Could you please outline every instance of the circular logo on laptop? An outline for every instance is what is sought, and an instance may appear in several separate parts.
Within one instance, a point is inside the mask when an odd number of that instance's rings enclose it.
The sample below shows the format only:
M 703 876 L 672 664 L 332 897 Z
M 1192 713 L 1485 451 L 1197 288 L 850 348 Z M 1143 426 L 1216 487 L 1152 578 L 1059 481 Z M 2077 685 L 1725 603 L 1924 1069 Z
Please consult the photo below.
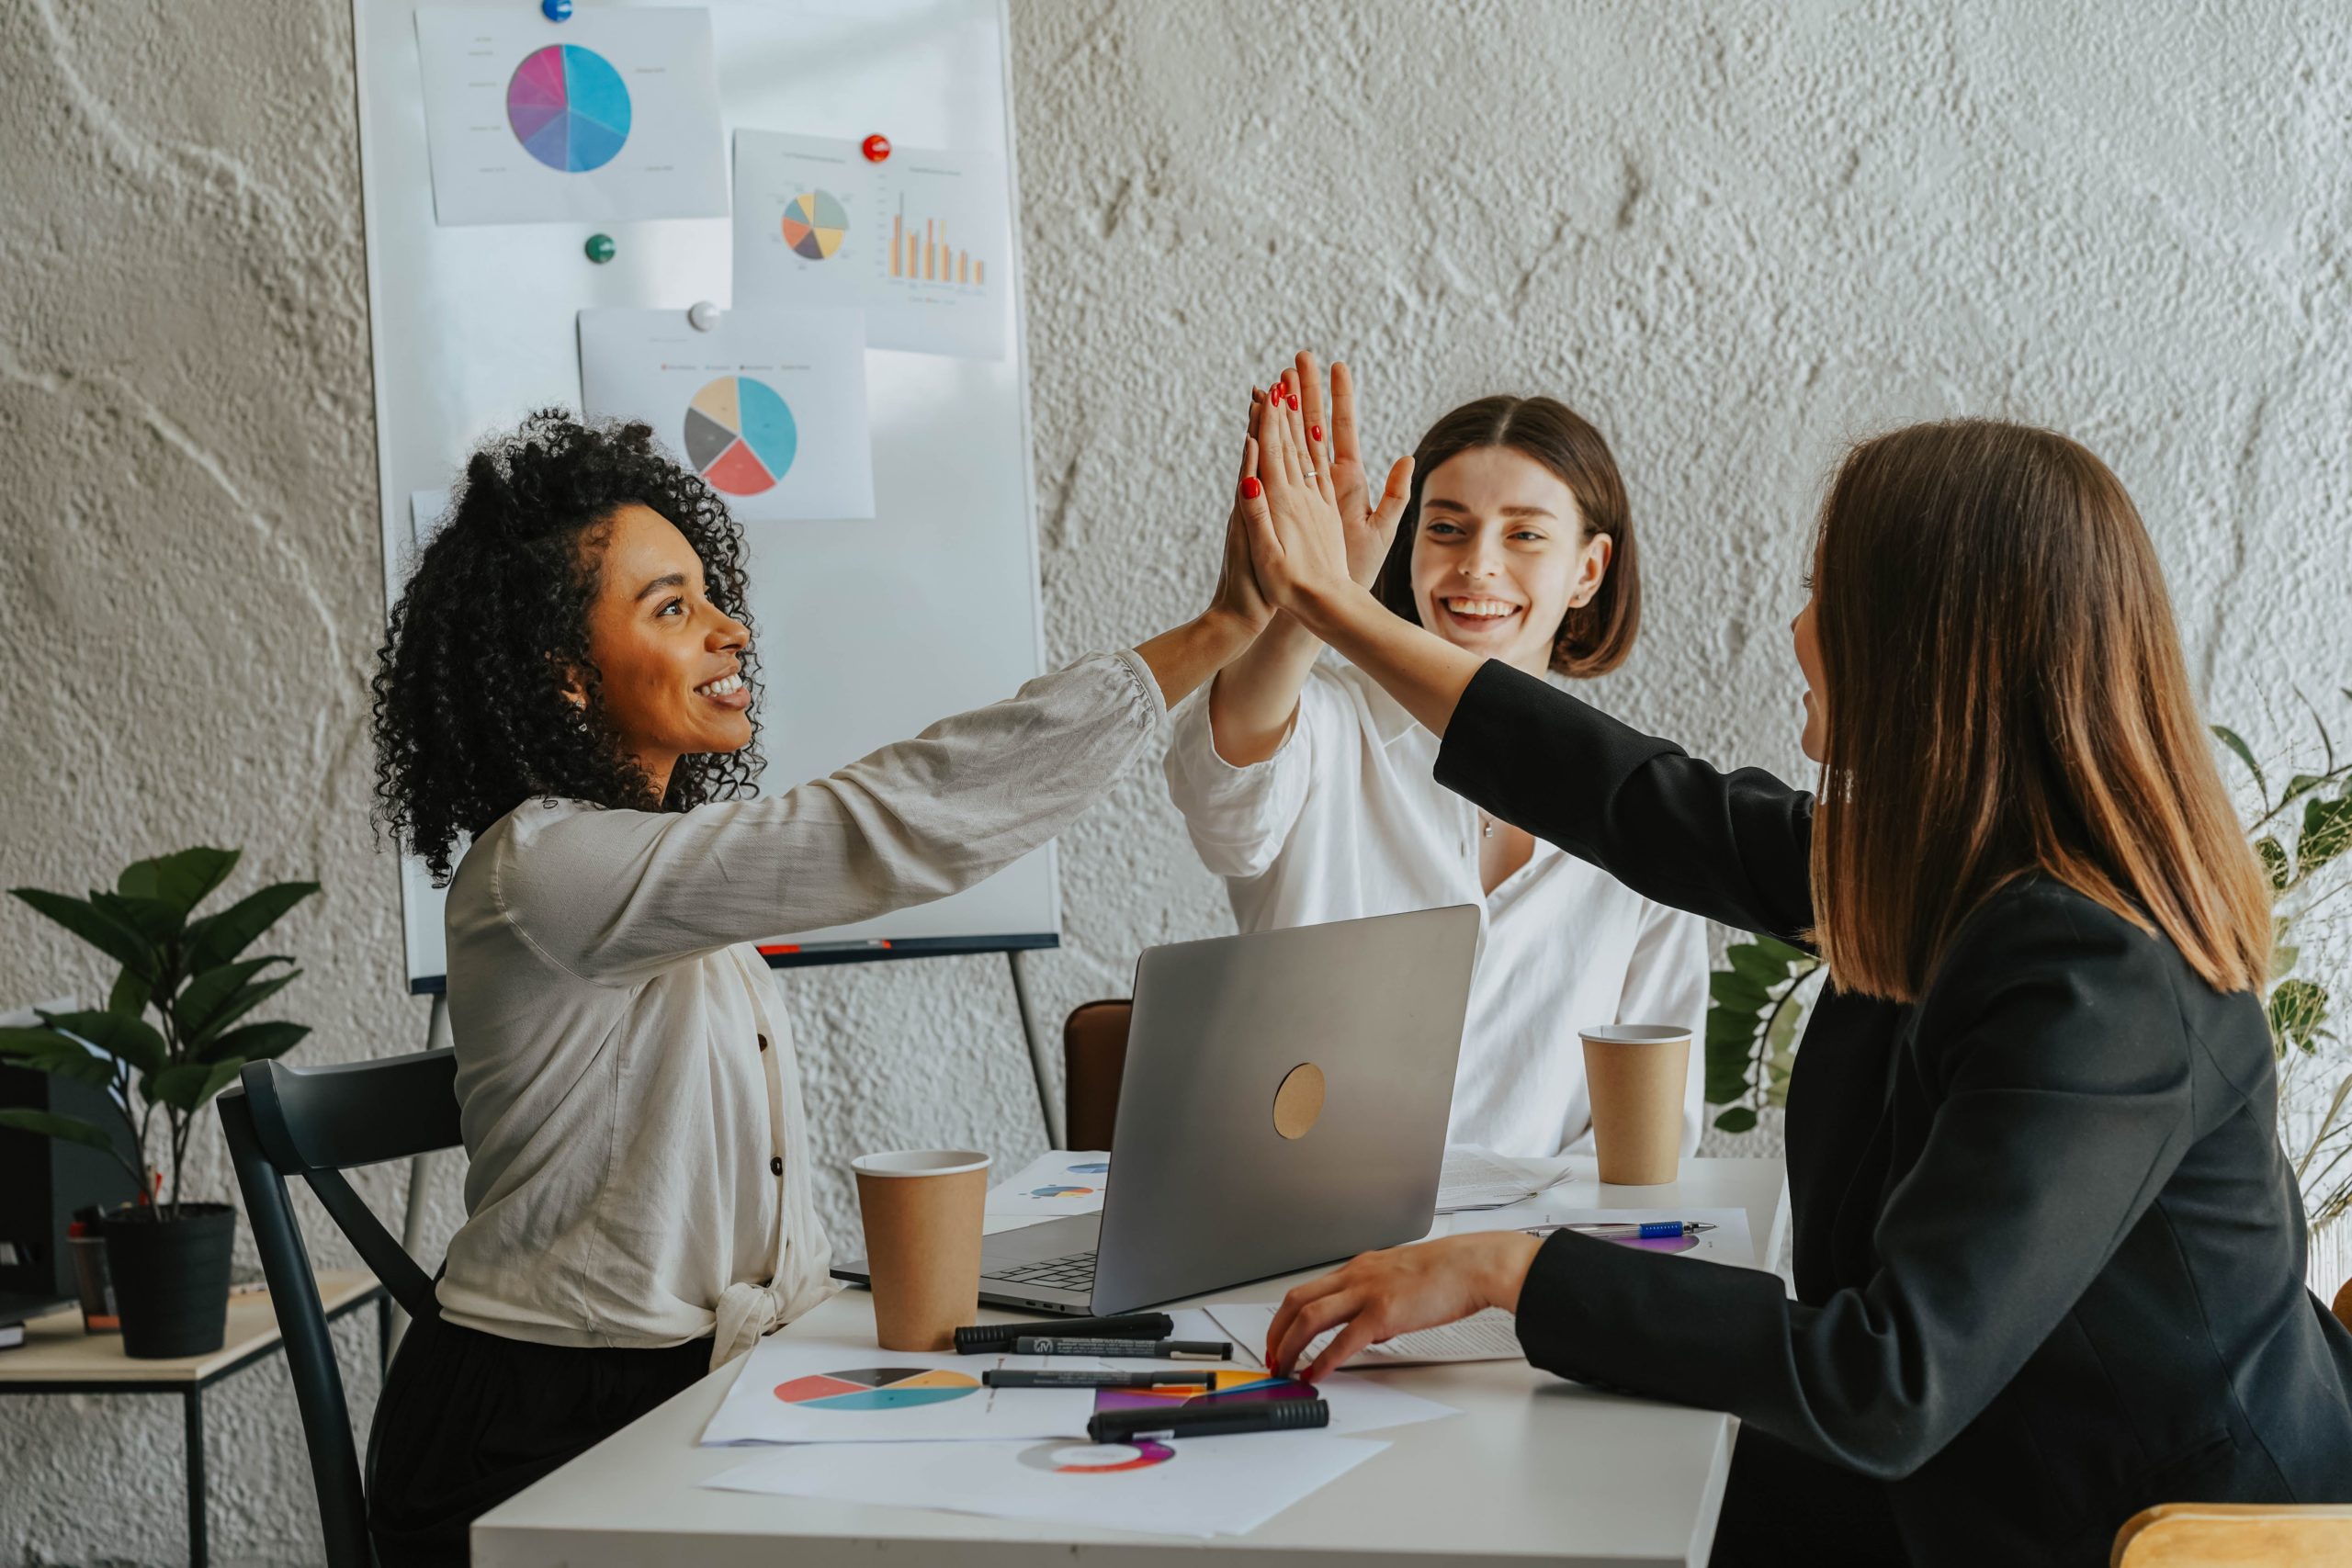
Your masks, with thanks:
M 1273 1101 L 1273 1124 L 1279 1135 L 1287 1140 L 1300 1139 L 1317 1124 L 1326 1099 L 1326 1079 L 1320 1068 L 1311 1062 L 1298 1065 L 1286 1074 L 1278 1088 Z

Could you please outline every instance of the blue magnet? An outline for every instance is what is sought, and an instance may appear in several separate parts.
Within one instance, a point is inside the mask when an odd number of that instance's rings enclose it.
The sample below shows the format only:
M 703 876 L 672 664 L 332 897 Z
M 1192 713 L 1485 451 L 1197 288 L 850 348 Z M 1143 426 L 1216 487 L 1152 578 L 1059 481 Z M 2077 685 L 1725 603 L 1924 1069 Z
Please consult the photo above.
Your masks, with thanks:
M 540 9 L 548 21 L 558 23 L 564 22 L 570 18 L 573 11 L 572 0 L 541 0 Z

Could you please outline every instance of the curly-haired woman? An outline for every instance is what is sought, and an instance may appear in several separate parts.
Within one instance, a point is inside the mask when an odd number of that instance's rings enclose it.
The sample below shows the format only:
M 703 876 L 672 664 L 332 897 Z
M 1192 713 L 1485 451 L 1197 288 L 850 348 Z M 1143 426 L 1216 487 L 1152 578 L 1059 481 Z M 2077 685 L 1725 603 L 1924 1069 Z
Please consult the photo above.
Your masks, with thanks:
M 764 798 L 740 798 L 756 769 L 753 666 L 741 530 L 707 485 L 655 449 L 646 425 L 589 426 L 548 411 L 473 455 L 452 516 L 424 549 L 392 616 L 374 682 L 379 818 L 447 884 L 447 985 L 468 1168 L 467 1218 L 449 1246 L 438 1321 L 415 1325 L 390 1371 L 371 1441 L 370 1517 L 383 1562 L 463 1561 L 469 1521 L 823 1299 L 830 1251 L 811 1201 L 808 1146 L 787 1015 L 753 941 L 871 918 L 968 887 L 1052 838 L 1102 795 L 1163 728 L 1166 709 L 1246 647 L 1267 619 L 1235 530 L 1216 600 L 1204 615 L 1129 651 L 1092 656 L 818 780 Z

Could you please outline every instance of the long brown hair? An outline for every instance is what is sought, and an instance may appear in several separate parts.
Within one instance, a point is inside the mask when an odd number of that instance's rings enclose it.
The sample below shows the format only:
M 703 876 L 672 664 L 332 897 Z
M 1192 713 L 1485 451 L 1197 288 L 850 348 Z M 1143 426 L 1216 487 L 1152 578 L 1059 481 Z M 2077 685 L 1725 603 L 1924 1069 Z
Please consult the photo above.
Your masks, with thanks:
M 1815 617 L 1826 689 L 1826 761 L 1811 844 L 1817 941 L 1840 987 L 1905 1002 L 1917 998 L 1959 925 L 1998 886 L 2038 870 L 2173 943 L 2207 983 L 2223 992 L 2258 988 L 2270 948 L 2267 885 L 2233 815 L 2192 698 L 2161 570 L 2141 519 L 2117 478 L 2084 446 L 2049 431 L 1972 419 L 1913 426 L 1860 444 L 1843 461 L 1822 509 L 1815 547 Z
M 1411 584 L 1411 563 L 1426 480 L 1443 463 L 1464 451 L 1498 446 L 1521 453 L 1544 467 L 1566 485 L 1581 520 L 1584 540 L 1605 535 L 1612 539 L 1611 558 L 1600 587 L 1585 604 L 1569 608 L 1554 634 L 1550 668 L 1566 676 L 1584 677 L 1602 674 L 1623 663 L 1638 634 L 1641 600 L 1637 549 L 1623 480 L 1607 443 L 1592 425 L 1555 400 L 1494 395 L 1475 400 L 1448 412 L 1430 427 L 1416 450 L 1409 499 L 1374 586 L 1374 593 L 1389 610 L 1414 626 L 1421 624 Z

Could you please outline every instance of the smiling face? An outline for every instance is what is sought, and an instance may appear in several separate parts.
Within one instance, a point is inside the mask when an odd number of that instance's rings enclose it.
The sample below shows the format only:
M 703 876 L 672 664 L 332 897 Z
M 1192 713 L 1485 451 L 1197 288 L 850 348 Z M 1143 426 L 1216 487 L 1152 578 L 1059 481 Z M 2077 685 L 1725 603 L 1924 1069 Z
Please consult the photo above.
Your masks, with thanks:
M 588 615 L 590 657 L 600 680 L 602 716 L 627 751 L 662 792 L 682 755 L 739 751 L 752 741 L 751 689 L 739 673 L 750 637 L 746 627 L 708 601 L 702 562 L 684 536 L 666 518 L 644 504 L 629 503 L 611 514 L 598 563 L 598 589 Z
M 1430 472 L 1424 482 L 1412 551 L 1411 585 L 1421 624 L 1455 645 L 1539 675 L 1549 667 L 1555 635 L 1566 612 L 1589 601 L 1606 576 L 1612 545 L 1608 536 L 1590 536 L 1566 483 L 1542 463 L 1510 447 L 1486 446 L 1457 453 Z

